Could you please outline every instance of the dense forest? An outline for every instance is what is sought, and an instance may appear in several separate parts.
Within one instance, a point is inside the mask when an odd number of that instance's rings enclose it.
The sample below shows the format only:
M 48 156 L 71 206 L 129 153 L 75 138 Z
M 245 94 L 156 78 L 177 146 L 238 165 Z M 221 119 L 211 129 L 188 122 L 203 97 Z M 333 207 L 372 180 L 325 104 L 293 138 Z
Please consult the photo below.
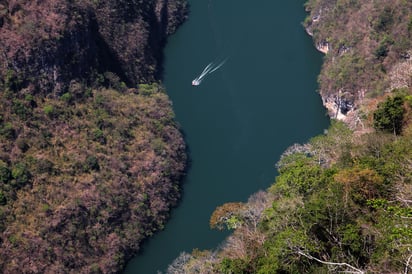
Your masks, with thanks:
M 324 62 L 319 79 L 319 91 L 333 119 L 330 127 L 324 134 L 314 137 L 305 144 L 295 144 L 284 152 L 276 166 L 279 175 L 268 189 L 253 194 L 246 203 L 230 202 L 217 207 L 210 219 L 211 228 L 232 230 L 232 234 L 215 250 L 193 250 L 192 254 L 183 253 L 168 267 L 168 273 L 412 273 L 412 95 L 410 62 L 412 46 L 410 38 L 412 6 L 409 1 L 310 0 L 304 5 L 309 14 L 304 23 L 307 32 L 312 35 L 316 46 L 325 53 Z
M 102 0 L 52 1 L 0 0 L 0 167 L 0 273 L 118 273 L 130 257 L 137 252 L 142 241 L 164 226 L 171 208 L 179 199 L 181 178 L 184 173 L 186 161 L 185 146 L 169 100 L 159 81 L 162 70 L 162 48 L 167 38 L 186 17 L 187 9 L 186 3 L 180 0 L 158 1 L 112 1 Z

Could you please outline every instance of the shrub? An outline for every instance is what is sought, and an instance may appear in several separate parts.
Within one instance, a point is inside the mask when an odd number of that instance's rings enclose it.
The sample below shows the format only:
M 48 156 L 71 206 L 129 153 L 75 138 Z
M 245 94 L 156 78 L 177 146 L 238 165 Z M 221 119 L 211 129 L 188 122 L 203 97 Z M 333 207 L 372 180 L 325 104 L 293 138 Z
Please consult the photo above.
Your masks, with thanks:
M 4 82 L 6 90 L 14 91 L 18 91 L 21 87 L 22 83 L 22 80 L 20 76 L 13 70 L 9 69 L 6 73 Z
M 29 117 L 31 112 L 29 106 L 26 106 L 25 103 L 20 100 L 16 99 L 13 101 L 12 109 L 14 113 L 22 119 L 24 120 L 28 118 L 26 117 Z
M 53 118 L 55 116 L 56 112 L 55 108 L 53 107 L 55 106 L 49 105 L 45 105 L 43 109 L 45 114 L 50 118 Z
M 384 8 L 384 9 L 377 19 L 377 20 L 374 27 L 376 31 L 380 32 L 383 31 L 387 31 L 393 23 L 393 16 L 391 8 L 387 7 Z
M 161 89 L 159 85 L 152 83 L 154 84 L 139 84 L 138 89 L 140 94 L 148 96 L 158 92 L 162 90 Z
M 22 187 L 28 183 L 30 183 L 29 182 L 31 178 L 31 174 L 24 163 L 17 163 L 13 168 L 11 173 L 14 180 L 13 185 L 18 188 Z
M 105 144 L 106 142 L 106 136 L 105 138 L 104 133 L 103 131 L 99 129 L 95 129 L 93 132 L 93 141 L 99 142 L 101 144 Z
M 0 130 L 0 134 L 6 138 L 11 140 L 15 139 L 16 135 L 16 132 L 11 123 L 5 123 L 2 129 Z
M 17 138 L 16 144 L 19 149 L 24 153 L 25 152 L 29 149 L 29 146 L 24 138 L 19 138 L 18 140 Z
M 0 205 L 5 205 L 7 202 L 7 200 L 3 192 L 3 191 L 0 190 Z
M 84 171 L 86 172 L 92 170 L 96 170 L 97 172 L 100 168 L 98 161 L 98 159 L 94 156 L 88 156 L 84 165 Z
M 9 169 L 5 163 L 1 161 L 0 162 L 0 183 L 4 183 L 4 184 L 8 183 L 11 179 L 12 178 L 11 173 Z
M 54 166 L 52 162 L 46 159 L 39 159 L 36 164 L 36 171 L 41 174 L 42 173 L 52 173 L 53 169 Z
M 67 92 L 63 94 L 60 98 L 67 103 L 70 103 L 72 99 L 72 95 L 68 92 Z

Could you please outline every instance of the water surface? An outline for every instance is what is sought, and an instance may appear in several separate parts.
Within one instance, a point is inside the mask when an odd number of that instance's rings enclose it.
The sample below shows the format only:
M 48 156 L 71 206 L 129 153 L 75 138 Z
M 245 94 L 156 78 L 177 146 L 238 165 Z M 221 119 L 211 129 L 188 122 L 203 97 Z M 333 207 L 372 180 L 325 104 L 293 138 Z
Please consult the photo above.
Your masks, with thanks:
M 171 217 L 164 230 L 153 237 L 143 247 L 143 251 L 128 264 L 125 273 L 136 273 L 149 274 L 164 270 L 182 251 L 191 252 L 193 248 L 204 249 L 216 248 L 228 234 L 209 229 L 209 218 L 215 208 L 224 203 L 234 201 L 245 201 L 252 193 L 270 186 L 276 175 L 275 164 L 284 150 L 293 143 L 301 143 L 322 132 L 329 124 L 318 94 L 316 80 L 321 64 L 321 54 L 314 49 L 311 38 L 307 36 L 301 24 L 305 16 L 302 0 L 278 1 L 268 0 L 250 1 L 228 0 L 192 0 L 190 18 L 169 41 L 165 52 L 166 58 L 164 82 L 188 145 L 191 165 L 183 185 L 184 194 L 180 205 L 172 212 Z M 193 87 L 190 83 L 210 61 L 228 58 L 224 66 L 209 76 L 199 86 Z

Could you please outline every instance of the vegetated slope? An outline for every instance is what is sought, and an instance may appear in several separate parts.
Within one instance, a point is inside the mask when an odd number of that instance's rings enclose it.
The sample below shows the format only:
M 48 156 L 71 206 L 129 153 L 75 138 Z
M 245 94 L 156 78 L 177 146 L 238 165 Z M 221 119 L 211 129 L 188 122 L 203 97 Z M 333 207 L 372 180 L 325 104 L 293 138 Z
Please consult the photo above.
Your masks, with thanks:
M 306 4 L 306 9 L 310 13 L 304 24 L 308 32 L 312 35 L 318 49 L 326 52 L 322 69 L 319 77 L 320 91 L 324 104 L 328 107 L 331 117 L 341 119 L 351 124 L 351 127 L 368 125 L 367 117 L 372 111 L 368 106 L 377 97 L 396 88 L 407 87 L 411 85 L 411 81 L 412 17 L 412 5 L 410 1 L 395 0 L 363 1 L 309 0 Z
M 0 46 L 1 50 L 0 59 L 0 76 L 5 82 L 13 80 L 13 84 L 18 88 L 40 89 L 44 91 L 54 91 L 62 94 L 67 88 L 70 81 L 84 82 L 89 83 L 100 79 L 102 74 L 109 71 L 115 73 L 125 83 L 132 86 L 142 82 L 150 82 L 157 78 L 161 72 L 162 55 L 161 51 L 166 39 L 186 17 L 187 8 L 185 1 L 181 0 L 165 1 L 166 0 L 132 1 L 119 0 L 115 1 L 102 0 L 96 1 L 79 0 L 75 1 L 28 1 L 24 0 L 10 1 L 2 0 L 0 4 Z
M 325 134 L 315 137 L 306 144 L 293 146 L 284 153 L 277 165 L 279 173 L 273 185 L 267 190 L 252 195 L 247 203 L 231 202 L 218 207 L 212 215 L 210 221 L 211 228 L 234 230 L 232 234 L 217 250 L 211 251 L 194 250 L 191 254 L 183 253 L 169 266 L 168 273 L 408 273 L 412 271 L 412 105 L 410 58 L 411 46 L 409 36 L 412 7 L 408 1 L 314 1 L 306 3 L 311 16 L 304 25 L 313 36 L 319 49 L 327 52 L 320 77 L 320 91 L 333 119 L 331 127 Z
M 126 260 L 139 249 L 141 241 L 163 227 L 170 209 L 179 199 L 179 182 L 184 171 L 186 159 L 184 142 L 176 124 L 170 102 L 162 87 L 152 82 L 159 79 L 161 72 L 161 50 L 167 38 L 185 18 L 187 9 L 185 1 L 105 1 L 32 1 L 19 0 L 15 1 L 0 1 L 0 113 L 0 269 L 5 273 L 115 273 L 121 270 Z
M 1 267 L 5 273 L 29 273 L 90 272 L 100 270 L 104 273 L 111 273 L 119 270 L 131 253 L 137 251 L 140 241 L 163 226 L 171 205 L 175 204 L 179 196 L 179 178 L 184 169 L 185 155 L 183 140 L 176 126 L 171 108 L 166 95 L 157 85 L 142 87 L 139 94 L 123 93 L 113 90 L 92 90 L 82 101 L 72 102 L 63 99 L 49 99 L 42 101 L 32 97 L 8 100 L 3 92 L 1 111 L 2 119 L 1 136 L 1 186 L 0 190 L 1 228 Z
M 367 273 L 403 273 L 406 269 L 411 272 L 412 217 L 412 123 L 403 126 L 401 135 L 394 135 L 383 130 L 359 136 L 355 134 L 343 123 L 334 121 L 326 134 L 314 138 L 304 145 L 295 145 L 284 153 L 277 165 L 279 173 L 274 184 L 265 192 L 261 191 L 251 196 L 247 203 L 227 203 L 217 208 L 211 217 L 210 224 L 212 228 L 233 230 L 232 234 L 216 251 L 203 251 L 195 250 L 191 254 L 183 253 L 169 266 L 168 273 Z M 402 120 L 411 120 L 412 95 L 398 95 L 381 104 L 377 113 L 397 109 L 402 115 Z M 393 101 L 403 102 L 394 107 Z

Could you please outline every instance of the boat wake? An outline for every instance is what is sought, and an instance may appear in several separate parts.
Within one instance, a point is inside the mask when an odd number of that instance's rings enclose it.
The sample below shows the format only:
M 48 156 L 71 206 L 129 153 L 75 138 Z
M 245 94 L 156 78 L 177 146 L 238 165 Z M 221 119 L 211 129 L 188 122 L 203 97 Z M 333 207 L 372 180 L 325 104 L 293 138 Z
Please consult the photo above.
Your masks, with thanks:
M 195 78 L 192 82 L 193 87 L 194 86 L 196 86 L 200 85 L 203 80 L 210 74 L 214 72 L 224 65 L 226 63 L 227 59 L 227 58 L 220 62 L 221 63 L 216 64 L 213 62 L 209 63 L 204 69 L 199 76 Z

